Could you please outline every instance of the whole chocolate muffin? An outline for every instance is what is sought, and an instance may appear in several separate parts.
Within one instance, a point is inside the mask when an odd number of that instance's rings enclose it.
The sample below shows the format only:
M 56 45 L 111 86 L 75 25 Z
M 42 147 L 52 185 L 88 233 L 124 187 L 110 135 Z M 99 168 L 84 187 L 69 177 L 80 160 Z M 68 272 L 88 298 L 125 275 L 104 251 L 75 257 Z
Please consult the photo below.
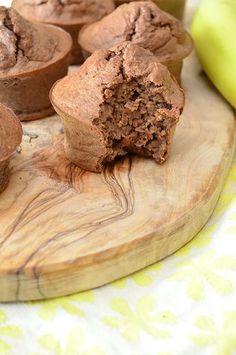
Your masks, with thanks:
M 71 161 L 84 169 L 100 173 L 105 164 L 112 161 L 118 156 L 123 156 L 130 152 L 151 157 L 158 163 L 163 163 L 167 158 L 175 129 L 184 105 L 184 93 L 175 80 L 173 80 L 167 68 L 161 64 L 151 52 L 128 42 L 126 42 L 111 49 L 97 51 L 75 72 L 56 83 L 51 92 L 51 100 L 55 109 L 61 117 L 65 128 L 65 148 L 66 154 Z
M 79 42 L 85 53 L 89 55 L 98 49 L 106 49 L 125 41 L 130 41 L 144 48 L 152 51 L 158 58 L 160 62 L 167 66 L 174 76 L 180 81 L 180 77 L 182 65 L 182 60 L 192 51 L 192 41 L 190 37 L 184 30 L 180 21 L 169 14 L 162 11 L 151 1 L 137 1 L 122 5 L 116 9 L 113 13 L 94 23 L 84 27 L 81 31 L 79 37 Z
M 80 64 L 84 61 L 80 46 L 78 44 L 78 34 L 82 26 L 100 19 L 114 10 L 115 5 L 113 0 L 49 0 L 45 1 L 37 0 L 13 0 L 12 5 L 22 16 L 32 21 L 56 25 L 67 31 L 71 36 L 73 40 L 73 44 L 70 62 L 72 64 Z
M 10 158 L 15 152 L 17 148 L 20 144 L 22 139 L 22 130 L 20 122 L 18 119 L 10 109 L 0 104 L 0 193 L 7 187 L 9 180 L 10 171 L 9 170 L 9 162 Z
M 68 58 L 71 48 L 72 42 L 70 37 L 65 31 L 53 26 L 30 23 L 18 14 L 15 10 L 10 8 L 0 7 L 0 102 L 11 108 L 20 120 L 31 120 L 43 117 L 54 112 L 49 99 L 49 92 L 54 82 L 66 75 L 68 68 Z
M 152 0 L 160 9 L 169 13 L 175 17 L 181 20 L 183 19 L 184 12 L 186 0 Z M 117 6 L 122 5 L 122 4 L 134 1 L 136 0 L 115 0 L 116 7 Z

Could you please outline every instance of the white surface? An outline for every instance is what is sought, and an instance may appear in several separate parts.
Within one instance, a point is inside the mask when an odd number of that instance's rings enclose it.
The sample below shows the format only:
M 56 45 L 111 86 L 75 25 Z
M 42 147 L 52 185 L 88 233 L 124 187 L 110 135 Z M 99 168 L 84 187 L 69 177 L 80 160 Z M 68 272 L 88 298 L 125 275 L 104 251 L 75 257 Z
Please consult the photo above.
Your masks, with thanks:
M 10 6 L 11 4 L 11 0 L 0 0 L 0 5 L 6 6 Z

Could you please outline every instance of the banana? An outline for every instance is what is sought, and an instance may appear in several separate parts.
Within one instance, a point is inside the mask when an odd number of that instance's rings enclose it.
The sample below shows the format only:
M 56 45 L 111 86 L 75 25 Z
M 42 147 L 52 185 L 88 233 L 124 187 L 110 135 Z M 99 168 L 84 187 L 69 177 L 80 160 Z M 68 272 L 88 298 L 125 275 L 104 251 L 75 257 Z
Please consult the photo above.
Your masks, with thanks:
M 231 104 L 236 109 L 236 0 L 202 0 L 193 20 L 192 27 L 192 35 L 194 39 L 196 50 L 201 63 L 206 73 L 217 88 L 221 93 Z

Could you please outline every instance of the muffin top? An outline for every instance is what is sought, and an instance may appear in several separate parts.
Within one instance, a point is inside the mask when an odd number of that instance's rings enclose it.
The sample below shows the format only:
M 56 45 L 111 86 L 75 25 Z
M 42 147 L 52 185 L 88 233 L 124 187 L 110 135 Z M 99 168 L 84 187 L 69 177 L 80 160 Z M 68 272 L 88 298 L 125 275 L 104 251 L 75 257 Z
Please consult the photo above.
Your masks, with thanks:
M 83 28 L 80 33 L 79 42 L 83 49 L 91 53 L 98 49 L 109 48 L 124 41 L 130 41 L 144 48 L 148 49 L 164 61 L 172 58 L 172 56 L 179 57 L 184 56 L 184 52 L 190 52 L 193 43 L 189 43 L 190 48 L 186 48 L 184 44 L 186 35 L 181 22 L 172 16 L 162 11 L 151 1 L 135 1 L 130 3 L 122 5 L 109 15 L 98 21 Z
M 174 117 L 178 117 L 182 111 L 184 103 L 184 95 L 182 91 L 175 80 L 173 80 L 167 68 L 159 62 L 157 58 L 151 52 L 129 42 L 125 42 L 108 50 L 98 50 L 75 72 L 56 83 L 51 92 L 51 98 L 52 102 L 56 108 L 70 116 L 90 124 L 100 115 L 100 108 L 104 101 L 104 95 L 109 89 L 125 81 L 129 81 L 137 77 L 143 77 L 146 82 L 151 82 L 158 86 L 164 102 L 170 103 L 171 107 L 167 112 Z M 162 108 L 158 109 L 164 112 L 166 108 Z
M 18 74 L 42 67 L 60 57 L 65 51 L 69 52 L 71 45 L 71 40 L 68 34 L 61 30 L 47 25 L 34 24 L 21 17 L 18 12 L 11 8 L 0 7 L 0 77 L 3 76 Z
M 44 0 L 46 1 L 38 0 L 14 0 L 12 6 L 20 13 L 25 17 L 33 21 L 43 22 L 58 25 L 71 25 L 84 24 L 95 21 L 99 19 L 113 11 L 115 7 L 114 0 Z
M 19 120 L 18 119 L 10 109 L 0 104 L 0 162 L 1 162 L 9 158 L 16 150 L 19 145 L 20 145 L 22 137 L 22 128 Z

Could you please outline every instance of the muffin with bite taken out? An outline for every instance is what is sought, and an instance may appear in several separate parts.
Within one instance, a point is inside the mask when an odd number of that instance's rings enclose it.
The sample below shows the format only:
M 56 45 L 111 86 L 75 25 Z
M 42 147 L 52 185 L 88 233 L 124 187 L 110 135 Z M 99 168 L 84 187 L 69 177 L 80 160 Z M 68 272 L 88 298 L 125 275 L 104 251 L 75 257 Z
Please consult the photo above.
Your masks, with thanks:
M 104 166 L 118 157 L 132 152 L 143 156 L 152 157 L 158 165 L 164 163 L 169 153 L 175 129 L 184 106 L 184 95 L 183 91 L 172 77 L 166 67 L 160 63 L 153 53 L 129 42 L 125 42 L 110 49 L 98 50 L 75 72 L 56 83 L 51 91 L 51 100 L 53 105 L 63 122 L 65 133 L 65 149 L 67 157 L 74 163 L 83 169 L 95 172 L 101 172 Z

